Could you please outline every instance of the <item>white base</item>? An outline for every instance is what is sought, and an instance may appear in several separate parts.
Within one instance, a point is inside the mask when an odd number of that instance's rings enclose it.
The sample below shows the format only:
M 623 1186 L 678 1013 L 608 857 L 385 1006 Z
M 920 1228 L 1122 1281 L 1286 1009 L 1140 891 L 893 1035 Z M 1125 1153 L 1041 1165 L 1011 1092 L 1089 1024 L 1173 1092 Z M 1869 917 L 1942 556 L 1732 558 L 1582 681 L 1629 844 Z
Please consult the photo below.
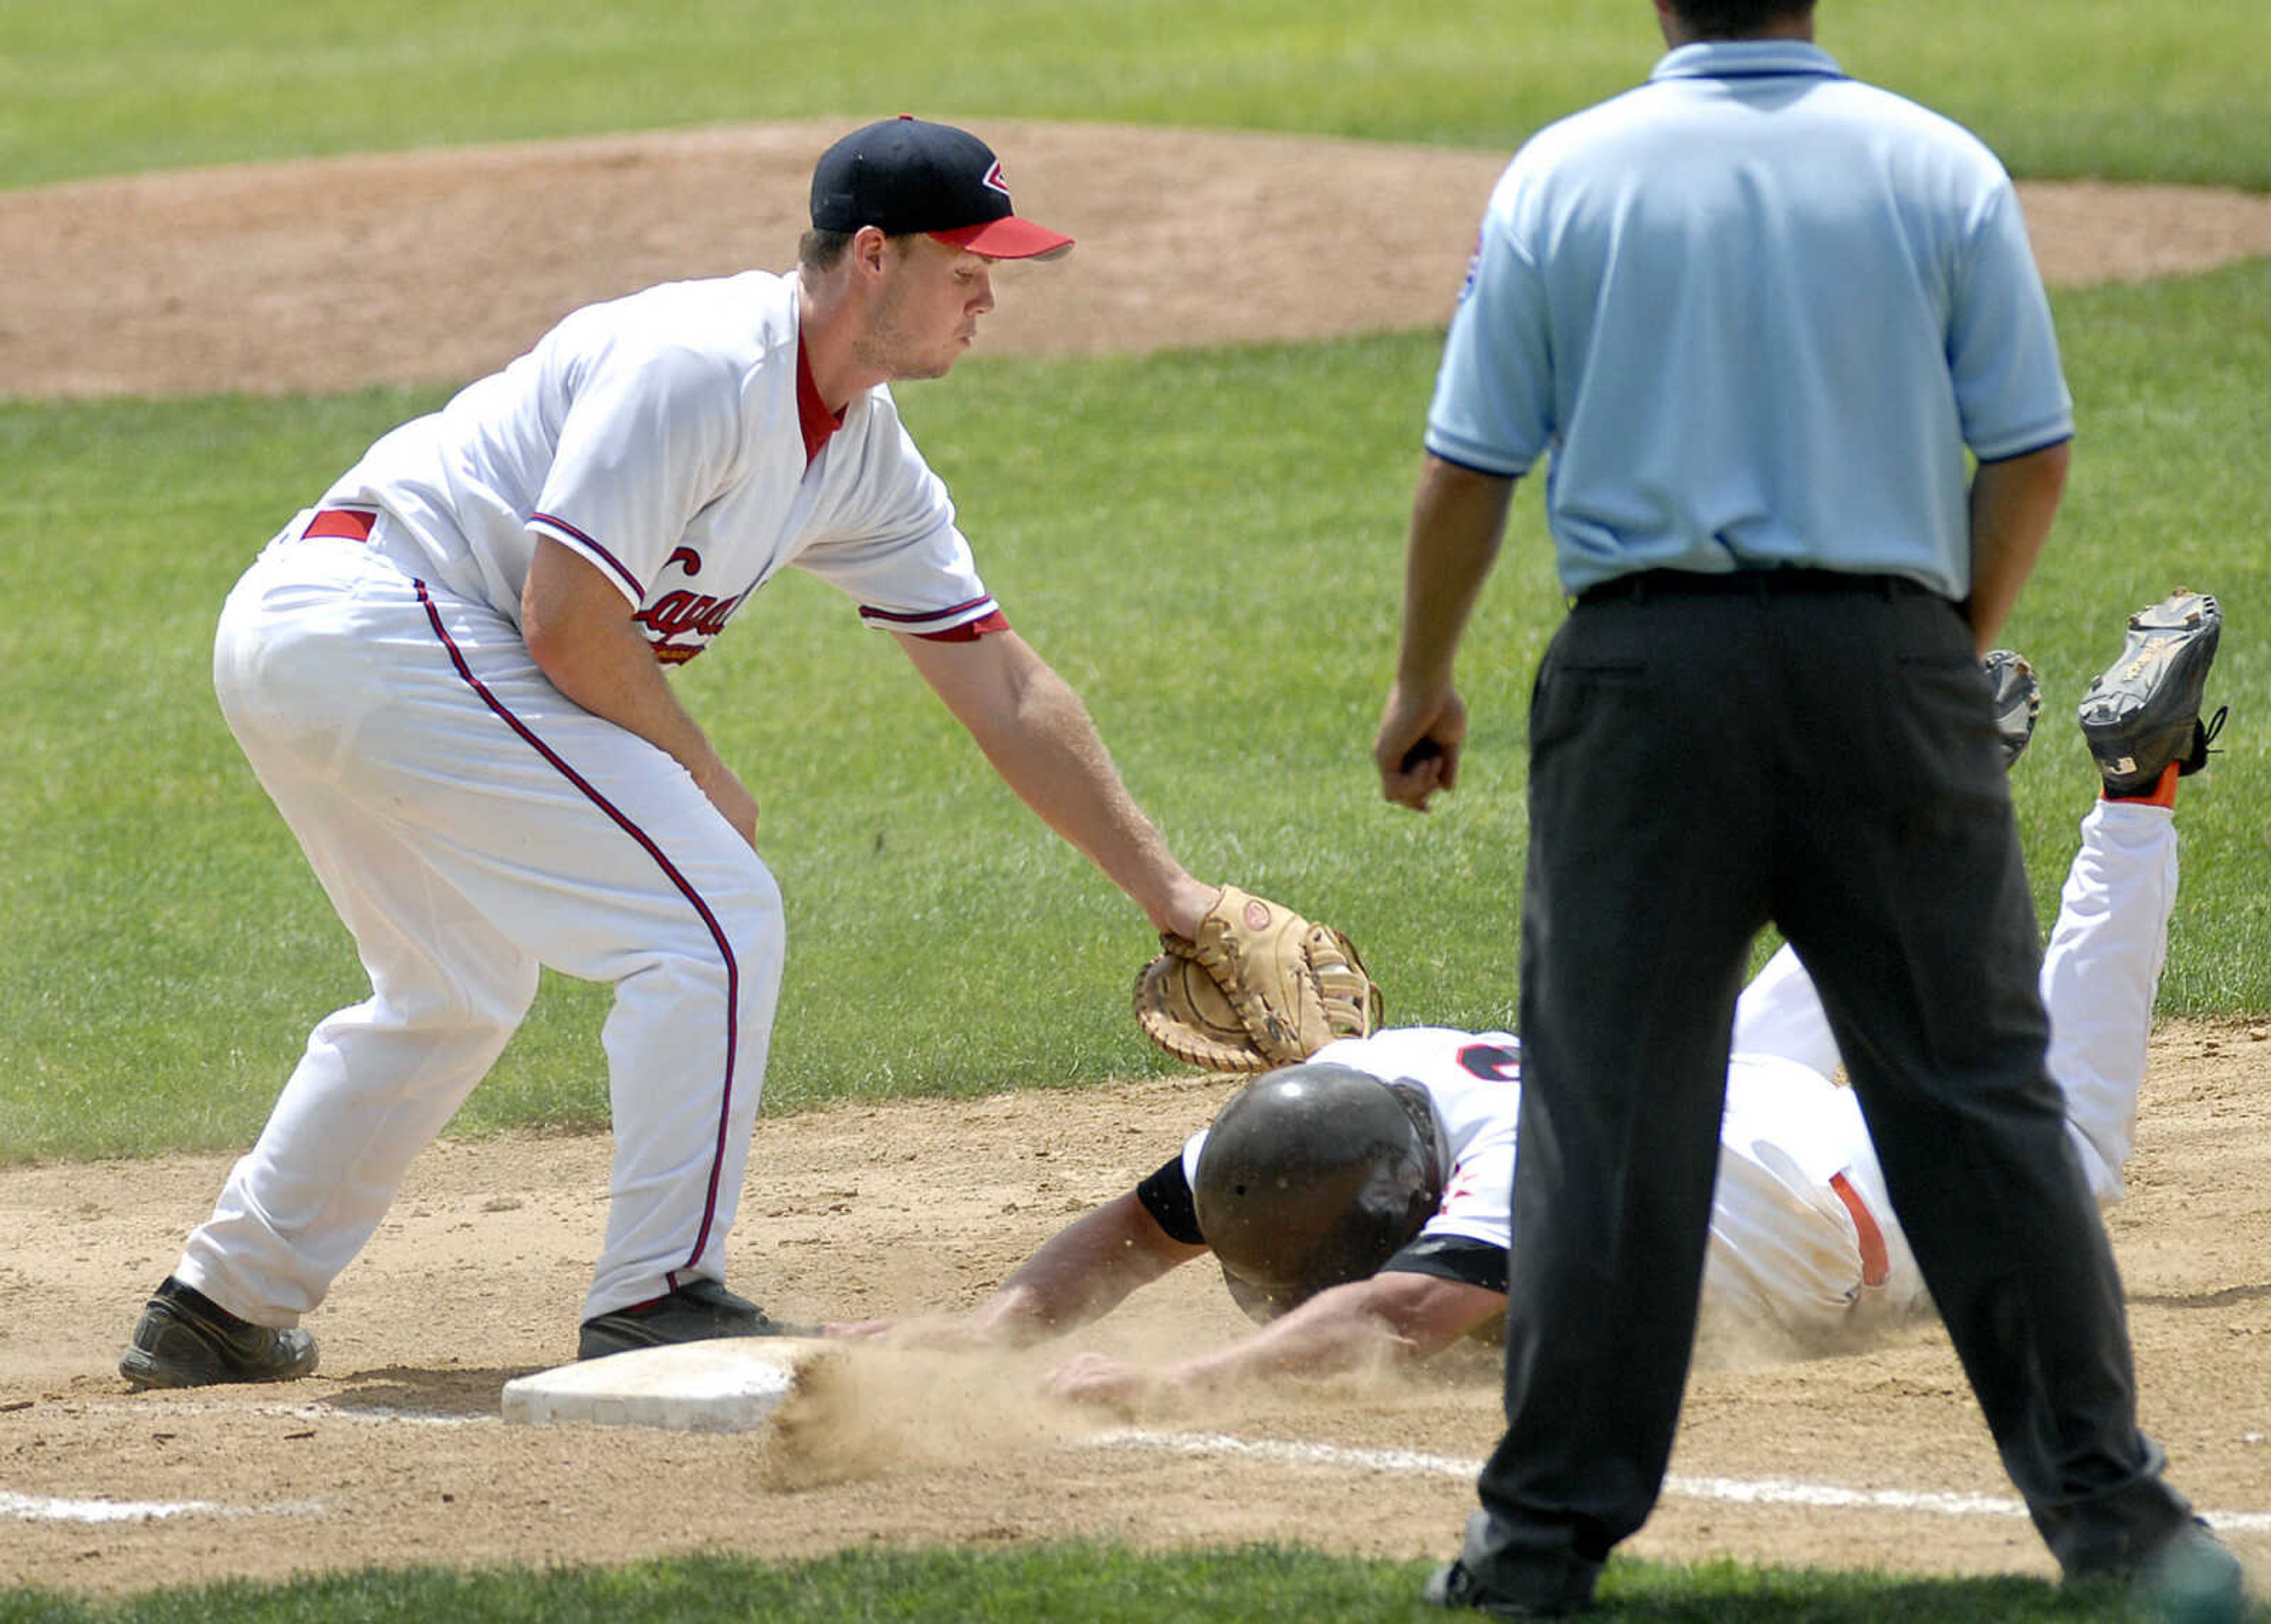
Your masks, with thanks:
M 531 1425 L 565 1423 L 646 1427 L 696 1432 L 734 1432 L 758 1429 L 793 1389 L 799 1367 L 824 1352 L 827 1345 L 813 1338 L 745 1337 L 706 1340 L 633 1351 L 548 1369 L 506 1382 L 501 1404 L 505 1422 Z

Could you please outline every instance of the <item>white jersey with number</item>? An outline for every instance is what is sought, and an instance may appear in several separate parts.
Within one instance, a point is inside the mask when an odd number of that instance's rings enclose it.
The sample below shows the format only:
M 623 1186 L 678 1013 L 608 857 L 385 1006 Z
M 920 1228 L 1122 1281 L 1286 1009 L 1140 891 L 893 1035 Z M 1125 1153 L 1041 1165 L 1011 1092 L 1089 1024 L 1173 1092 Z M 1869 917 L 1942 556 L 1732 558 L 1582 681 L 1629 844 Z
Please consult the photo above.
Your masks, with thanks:
M 800 412 L 798 281 L 756 271 L 726 278 L 669 283 L 572 313 L 507 368 L 465 388 L 439 411 L 389 432 L 324 495 L 322 508 L 380 511 L 378 541 L 409 570 L 518 622 L 521 592 L 539 533 L 574 550 L 622 592 L 660 659 L 674 665 L 698 654 L 756 588 L 790 564 L 823 577 L 853 598 L 868 623 L 915 633 L 947 631 L 994 614 L 942 483 L 927 467 L 901 423 L 888 390 L 879 385 L 851 400 L 841 425 L 808 461 Z

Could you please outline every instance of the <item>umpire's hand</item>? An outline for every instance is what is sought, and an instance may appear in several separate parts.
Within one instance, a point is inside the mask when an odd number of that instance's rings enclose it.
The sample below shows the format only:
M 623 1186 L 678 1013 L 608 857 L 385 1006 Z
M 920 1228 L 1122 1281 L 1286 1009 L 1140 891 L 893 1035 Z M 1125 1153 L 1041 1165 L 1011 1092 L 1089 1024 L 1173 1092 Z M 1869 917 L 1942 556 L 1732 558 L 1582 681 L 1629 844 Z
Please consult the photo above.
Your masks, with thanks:
M 1424 812 L 1434 793 L 1455 790 L 1459 758 L 1467 730 L 1466 708 L 1456 689 L 1448 686 L 1434 693 L 1413 694 L 1399 684 L 1391 689 L 1374 745 L 1374 760 L 1381 774 L 1383 796 L 1389 801 Z

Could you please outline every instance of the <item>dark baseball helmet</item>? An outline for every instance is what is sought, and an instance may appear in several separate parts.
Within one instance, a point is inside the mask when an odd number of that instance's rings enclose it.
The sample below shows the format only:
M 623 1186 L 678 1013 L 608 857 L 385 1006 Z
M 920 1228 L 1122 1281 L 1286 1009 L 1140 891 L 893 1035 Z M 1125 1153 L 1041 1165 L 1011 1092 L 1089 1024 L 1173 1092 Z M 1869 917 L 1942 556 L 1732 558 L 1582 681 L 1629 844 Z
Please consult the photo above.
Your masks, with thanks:
M 1265 1322 L 1331 1285 L 1367 1277 L 1418 1232 L 1440 1203 L 1448 1151 L 1425 1091 L 1408 1083 L 1386 1083 L 1344 1065 L 1309 1062 L 1278 1069 L 1247 1084 L 1217 1115 L 1201 1152 L 1193 1190 L 1197 1225 L 1221 1264 L 1232 1296 L 1252 1319 Z

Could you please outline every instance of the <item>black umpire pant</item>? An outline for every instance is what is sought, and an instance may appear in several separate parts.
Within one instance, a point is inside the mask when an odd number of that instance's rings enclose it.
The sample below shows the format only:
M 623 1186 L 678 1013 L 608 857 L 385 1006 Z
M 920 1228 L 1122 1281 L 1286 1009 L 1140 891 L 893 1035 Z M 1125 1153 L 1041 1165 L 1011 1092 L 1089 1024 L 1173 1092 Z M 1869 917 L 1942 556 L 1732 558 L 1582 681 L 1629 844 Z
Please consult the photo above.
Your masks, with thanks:
M 1816 980 L 1879 1152 L 1892 1200 L 2010 1473 L 2052 1552 L 2070 1573 L 2118 1567 L 2165 1536 L 2190 1510 L 2161 1480 L 2162 1454 L 2137 1431 L 2129 1338 L 2115 1263 L 2044 1063 L 2048 1024 L 2036 988 L 2041 950 L 1990 707 L 1967 624 L 1944 599 L 1893 579 L 1783 570 L 1726 577 L 1649 573 L 1590 593 L 1573 611 L 1542 661 L 1530 704 L 1530 845 L 1520 948 L 1523 1072 L 1505 1369 L 1508 1432 L 1483 1471 L 1464 1560 L 1489 1591 L 1549 1609 L 1582 1604 L 1610 1548 L 1646 1520 L 1668 1463 L 1694 1340 L 1735 1003 L 1755 934 L 1778 924 Z

